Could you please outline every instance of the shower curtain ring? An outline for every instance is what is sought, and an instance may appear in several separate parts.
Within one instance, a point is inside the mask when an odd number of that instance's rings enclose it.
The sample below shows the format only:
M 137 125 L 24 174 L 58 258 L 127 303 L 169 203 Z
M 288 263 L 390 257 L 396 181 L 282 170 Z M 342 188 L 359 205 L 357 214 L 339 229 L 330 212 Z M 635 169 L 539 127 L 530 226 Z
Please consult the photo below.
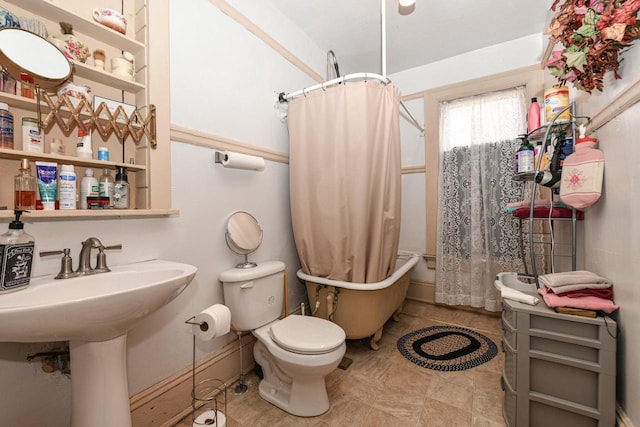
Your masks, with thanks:
M 321 84 L 321 88 L 325 93 L 326 91 L 326 90 L 324 86 L 325 81 L 324 83 L 323 81 Z
M 302 91 L 303 96 L 306 97 L 305 89 L 307 88 L 303 88 Z

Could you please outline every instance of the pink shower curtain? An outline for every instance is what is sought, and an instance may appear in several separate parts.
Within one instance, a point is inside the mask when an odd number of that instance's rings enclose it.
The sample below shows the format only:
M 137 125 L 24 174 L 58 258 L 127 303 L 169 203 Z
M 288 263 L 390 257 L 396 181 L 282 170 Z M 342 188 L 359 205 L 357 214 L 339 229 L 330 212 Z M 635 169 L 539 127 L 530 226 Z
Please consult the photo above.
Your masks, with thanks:
M 289 105 L 288 122 L 290 138 L 290 179 L 291 209 L 295 243 L 304 272 L 311 275 L 349 282 L 369 283 L 384 280 L 393 272 L 399 240 L 401 197 L 401 172 L 399 118 L 399 90 L 391 84 L 384 85 L 375 81 L 342 84 L 325 90 L 318 90 L 292 100 Z

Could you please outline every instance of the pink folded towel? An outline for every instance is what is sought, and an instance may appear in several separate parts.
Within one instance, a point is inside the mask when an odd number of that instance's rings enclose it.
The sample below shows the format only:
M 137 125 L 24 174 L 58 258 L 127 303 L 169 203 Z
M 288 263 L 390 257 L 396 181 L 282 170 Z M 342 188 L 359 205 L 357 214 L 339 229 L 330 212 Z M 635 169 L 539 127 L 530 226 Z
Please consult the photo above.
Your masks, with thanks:
M 586 296 L 594 296 L 605 299 L 613 300 L 614 295 L 612 287 L 605 289 L 582 289 L 574 291 L 564 292 L 560 293 L 556 292 L 552 289 L 556 295 L 561 296 L 565 296 L 570 298 L 574 298 Z
M 574 271 L 548 274 L 539 276 L 539 279 L 542 284 L 553 290 L 556 294 L 584 289 L 605 289 L 609 288 L 614 284 L 609 280 L 586 270 Z
M 587 296 L 572 298 L 555 294 L 545 285 L 538 289 L 538 293 L 542 296 L 548 307 L 567 307 L 601 311 L 610 314 L 619 308 L 613 301 L 594 296 Z

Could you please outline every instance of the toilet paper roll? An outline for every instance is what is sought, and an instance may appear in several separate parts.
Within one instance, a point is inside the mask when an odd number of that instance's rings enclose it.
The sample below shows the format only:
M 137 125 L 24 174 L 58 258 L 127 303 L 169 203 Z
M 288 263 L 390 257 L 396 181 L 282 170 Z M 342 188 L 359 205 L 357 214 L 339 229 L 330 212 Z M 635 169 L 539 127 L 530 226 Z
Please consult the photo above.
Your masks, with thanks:
M 225 305 L 219 304 L 214 304 L 199 313 L 195 318 L 192 327 L 193 334 L 199 339 L 203 341 L 208 341 L 228 333 L 230 332 L 231 315 L 230 310 Z
M 265 160 L 261 157 L 254 156 L 238 153 L 225 151 L 220 153 L 222 158 L 221 162 L 224 167 L 231 168 L 250 170 L 260 171 L 264 170 L 265 166 Z

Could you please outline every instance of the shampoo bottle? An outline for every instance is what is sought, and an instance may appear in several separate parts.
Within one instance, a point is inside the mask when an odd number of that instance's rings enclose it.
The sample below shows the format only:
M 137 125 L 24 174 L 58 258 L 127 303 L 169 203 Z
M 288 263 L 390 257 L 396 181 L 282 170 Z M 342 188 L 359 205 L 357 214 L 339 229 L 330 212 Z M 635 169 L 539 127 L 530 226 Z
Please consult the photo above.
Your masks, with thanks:
M 19 220 L 23 210 L 14 210 L 15 219 L 9 225 L 8 231 L 0 236 L 0 293 L 16 290 L 27 286 L 30 282 L 31 270 L 35 246 L 35 239 L 30 235 L 24 232 L 24 224 Z

